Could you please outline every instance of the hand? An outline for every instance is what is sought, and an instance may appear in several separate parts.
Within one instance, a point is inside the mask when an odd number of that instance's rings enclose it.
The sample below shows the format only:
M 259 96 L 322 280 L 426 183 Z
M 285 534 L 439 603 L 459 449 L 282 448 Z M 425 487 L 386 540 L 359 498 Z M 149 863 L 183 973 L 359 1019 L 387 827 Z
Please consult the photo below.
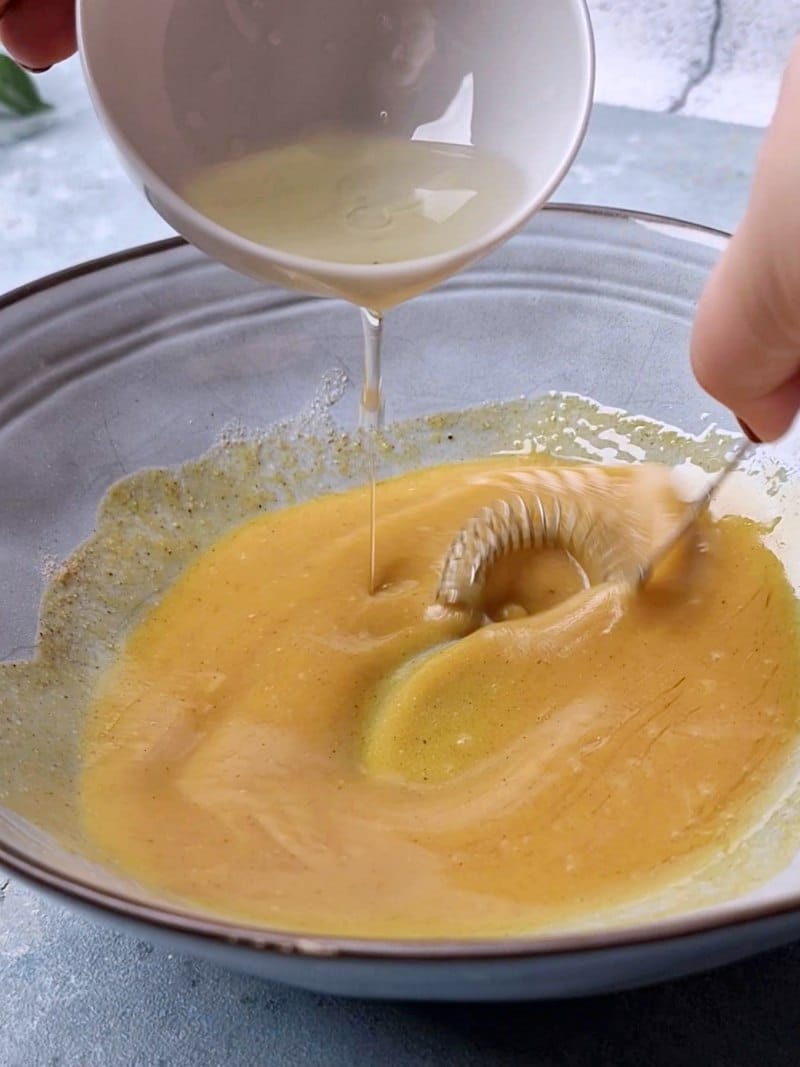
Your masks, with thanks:
M 0 42 L 17 62 L 28 70 L 41 71 L 70 56 L 76 51 L 75 0 L 0 0 Z
M 800 406 L 800 45 L 798 41 L 787 69 L 774 119 L 763 145 L 745 217 L 708 282 L 697 311 L 692 338 L 692 366 L 702 388 L 731 409 L 755 439 L 774 440 L 790 427 Z

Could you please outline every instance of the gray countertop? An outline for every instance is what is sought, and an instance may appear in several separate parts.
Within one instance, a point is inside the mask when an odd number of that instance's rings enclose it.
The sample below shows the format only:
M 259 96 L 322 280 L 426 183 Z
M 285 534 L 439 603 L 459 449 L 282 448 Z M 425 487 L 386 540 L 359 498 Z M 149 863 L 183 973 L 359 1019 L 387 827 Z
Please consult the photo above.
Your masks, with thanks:
M 165 953 L 100 926 L 32 893 L 11 876 L 0 898 L 0 1063 L 7 1065 L 167 1065 L 336 1064 L 474 1064 L 611 1065 L 617 1067 L 687 1063 L 797 1065 L 800 1028 L 795 992 L 800 982 L 800 947 L 776 952 L 717 973 L 638 992 L 553 1005 L 486 1006 L 406 1006 L 342 1001 L 277 987 Z M 127 183 L 73 80 L 57 114 L 37 124 L 0 125 L 0 291 L 75 262 L 169 233 Z M 724 228 L 734 227 L 742 212 L 760 131 L 692 119 L 602 107 L 596 110 L 586 145 L 557 199 L 585 203 L 602 203 L 677 216 Z

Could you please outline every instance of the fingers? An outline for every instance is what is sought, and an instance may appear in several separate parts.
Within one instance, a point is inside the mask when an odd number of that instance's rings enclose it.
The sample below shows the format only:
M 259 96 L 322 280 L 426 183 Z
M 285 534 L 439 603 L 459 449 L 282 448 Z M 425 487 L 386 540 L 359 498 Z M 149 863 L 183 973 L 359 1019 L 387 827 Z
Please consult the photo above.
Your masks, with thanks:
M 46 68 L 72 55 L 77 49 L 75 22 L 75 0 L 0 0 L 0 41 L 8 51 L 21 65 L 33 70 Z
M 763 145 L 745 218 L 710 279 L 699 304 L 692 339 L 692 365 L 700 386 L 734 411 L 756 437 L 770 441 L 782 435 L 791 425 L 800 404 L 800 247 L 800 43 L 790 61 L 774 120 Z

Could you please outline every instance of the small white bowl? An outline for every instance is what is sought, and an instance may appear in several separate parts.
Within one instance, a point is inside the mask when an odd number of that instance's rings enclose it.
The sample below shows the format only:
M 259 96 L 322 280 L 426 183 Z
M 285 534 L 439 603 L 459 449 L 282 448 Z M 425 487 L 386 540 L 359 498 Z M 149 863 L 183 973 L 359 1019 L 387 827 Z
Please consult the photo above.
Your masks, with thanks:
M 593 39 L 585 0 L 308 0 L 291 5 L 279 0 L 78 0 L 79 34 L 85 71 L 95 105 L 137 183 L 160 214 L 195 245 L 231 267 L 257 278 L 326 295 L 353 295 L 355 281 L 364 301 L 390 290 L 410 297 L 498 246 L 547 200 L 566 172 L 581 143 L 591 109 L 594 77 Z M 523 173 L 524 191 L 508 214 L 475 239 L 449 252 L 377 266 L 312 260 L 258 244 L 220 226 L 188 204 L 181 192 L 199 169 L 333 128 L 475 146 L 503 157 Z

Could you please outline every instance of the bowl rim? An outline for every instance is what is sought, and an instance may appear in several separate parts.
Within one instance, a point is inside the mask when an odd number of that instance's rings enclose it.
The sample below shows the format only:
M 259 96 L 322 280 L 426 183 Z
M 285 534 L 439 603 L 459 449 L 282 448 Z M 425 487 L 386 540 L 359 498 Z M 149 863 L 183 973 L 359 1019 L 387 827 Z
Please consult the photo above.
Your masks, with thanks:
M 193 247 L 187 239 L 177 235 L 131 247 L 89 259 L 44 275 L 0 294 L 0 311 L 28 298 L 73 280 L 124 264 L 182 248 Z M 551 201 L 542 205 L 523 229 L 509 235 L 508 242 L 525 233 L 526 226 L 534 225 L 538 214 L 579 215 L 656 225 L 677 237 L 691 240 L 702 234 L 708 239 L 707 243 L 727 242 L 733 236 L 727 230 L 679 218 L 646 211 L 566 201 Z M 311 299 L 329 299 L 312 293 Z M 276 286 L 275 282 L 265 282 L 265 286 Z M 197 252 L 207 258 L 207 254 L 195 248 Z
M 0 839 L 0 864 L 41 891 L 98 910 L 110 919 L 135 920 L 167 933 L 190 935 L 208 941 L 313 960 L 410 961 L 470 962 L 564 955 L 586 955 L 603 950 L 642 948 L 743 926 L 761 920 L 782 918 L 800 909 L 800 891 L 770 900 L 727 904 L 683 915 L 607 929 L 595 929 L 563 933 L 484 938 L 401 939 L 389 938 L 359 938 L 309 933 L 294 933 L 208 916 L 183 907 L 140 902 L 124 893 L 95 887 L 83 878 L 67 875 Z M 54 272 L 0 295 L 0 311 L 70 282 L 127 263 L 191 246 L 183 238 L 175 237 L 126 249 Z M 725 230 L 649 212 L 557 202 L 543 207 L 544 212 L 657 225 L 665 234 L 696 241 L 699 237 L 714 245 L 731 237 Z

